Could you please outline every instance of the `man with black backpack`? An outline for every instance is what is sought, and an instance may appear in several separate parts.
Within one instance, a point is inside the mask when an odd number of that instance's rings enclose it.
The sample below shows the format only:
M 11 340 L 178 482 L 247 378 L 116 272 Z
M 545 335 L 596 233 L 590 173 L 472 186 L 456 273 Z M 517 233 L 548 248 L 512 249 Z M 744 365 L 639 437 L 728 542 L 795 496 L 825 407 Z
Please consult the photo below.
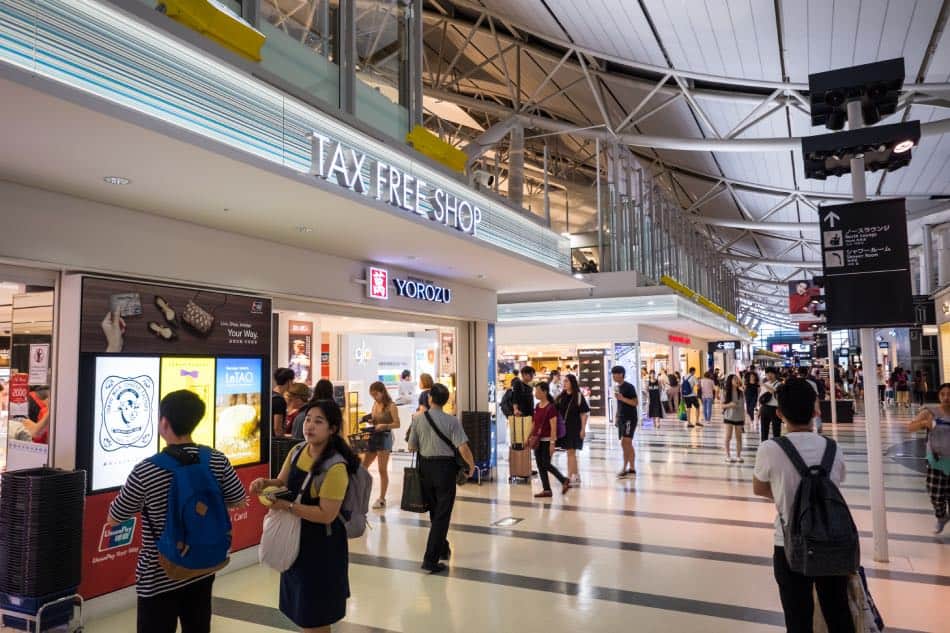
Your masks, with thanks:
M 814 612 L 813 587 L 817 595 L 828 630 L 835 633 L 855 633 L 848 598 L 849 576 L 857 571 L 860 558 L 858 532 L 838 486 L 845 479 L 845 465 L 842 454 L 835 442 L 814 432 L 812 425 L 817 395 L 812 386 L 804 379 L 791 378 L 777 390 L 778 414 L 788 427 L 785 436 L 762 442 L 757 452 L 753 483 L 753 493 L 774 501 L 777 509 L 773 564 L 788 633 L 812 633 Z
M 211 629 L 211 596 L 214 573 L 227 565 L 231 541 L 231 523 L 228 509 L 242 507 L 247 503 L 244 487 L 225 455 L 215 449 L 195 444 L 190 436 L 205 414 L 205 403 L 193 392 L 182 390 L 167 394 L 160 402 L 159 434 L 167 445 L 162 452 L 137 464 L 110 507 L 108 523 L 113 526 L 142 513 L 142 542 L 136 570 L 138 603 L 137 633 L 175 633 L 180 619 L 182 633 L 209 633 Z

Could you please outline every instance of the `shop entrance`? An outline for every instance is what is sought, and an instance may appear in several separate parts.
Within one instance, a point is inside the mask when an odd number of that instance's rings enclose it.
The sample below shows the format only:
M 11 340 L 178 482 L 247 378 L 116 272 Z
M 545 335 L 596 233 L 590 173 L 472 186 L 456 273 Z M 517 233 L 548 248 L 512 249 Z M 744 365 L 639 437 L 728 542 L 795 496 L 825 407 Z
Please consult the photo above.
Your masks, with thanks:
M 390 318 L 368 318 L 361 316 L 292 310 L 275 309 L 275 366 L 293 369 L 297 381 L 306 385 L 312 395 L 320 380 L 327 380 L 332 384 L 334 397 L 343 410 L 347 434 L 356 432 L 361 419 L 370 412 L 373 402 L 369 387 L 376 382 L 382 382 L 399 409 L 401 432 L 393 433 L 394 451 L 406 451 L 405 430 L 419 407 L 420 395 L 436 381 L 449 387 L 451 397 L 444 410 L 454 415 L 458 412 L 457 395 L 459 380 L 457 358 L 458 328 L 418 321 L 398 320 L 403 315 L 394 315 Z
M 35 467 L 47 464 L 52 426 L 52 365 L 54 310 L 56 275 L 45 271 L 36 271 L 9 266 L 0 266 L 0 471 Z

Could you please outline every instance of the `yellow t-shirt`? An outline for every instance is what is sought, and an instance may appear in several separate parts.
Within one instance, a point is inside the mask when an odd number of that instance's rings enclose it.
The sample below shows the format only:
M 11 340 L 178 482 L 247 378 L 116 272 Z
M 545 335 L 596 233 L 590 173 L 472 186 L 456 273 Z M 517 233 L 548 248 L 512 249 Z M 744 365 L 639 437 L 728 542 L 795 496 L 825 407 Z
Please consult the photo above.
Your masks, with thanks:
M 315 487 L 315 482 L 311 483 L 310 497 L 315 498 L 342 501 L 345 497 L 349 481 L 349 476 L 344 462 L 332 465 L 323 480 L 319 493 Z M 296 468 L 304 472 L 309 472 L 313 465 L 315 459 L 309 455 L 309 451 L 304 449 L 296 463 Z M 284 469 L 288 466 L 296 451 L 294 449 L 287 457 L 284 464 Z

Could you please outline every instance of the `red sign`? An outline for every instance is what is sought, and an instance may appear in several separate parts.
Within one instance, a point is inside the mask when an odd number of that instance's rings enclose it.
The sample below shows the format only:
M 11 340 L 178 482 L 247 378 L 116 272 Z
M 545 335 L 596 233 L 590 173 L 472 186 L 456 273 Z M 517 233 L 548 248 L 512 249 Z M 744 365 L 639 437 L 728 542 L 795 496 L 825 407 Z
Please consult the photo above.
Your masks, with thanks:
M 25 373 L 17 373 L 10 377 L 9 386 L 9 413 L 11 417 L 18 416 L 26 417 L 28 414 L 28 401 L 29 387 L 28 380 L 29 376 Z
M 669 342 L 687 345 L 691 344 L 691 338 L 686 336 L 674 335 L 670 334 L 668 337 Z
M 86 600 L 135 585 L 135 569 L 138 553 L 141 547 L 141 520 L 126 522 L 113 529 L 106 525 L 109 506 L 119 492 L 112 492 L 88 496 L 86 500 L 83 533 L 83 572 L 79 592 Z M 232 552 L 255 546 L 260 543 L 263 519 L 267 511 L 255 498 L 247 508 L 231 511 L 232 525 Z M 267 476 L 268 467 L 266 463 L 235 469 L 246 489 L 255 478 Z M 131 528 L 131 535 L 126 531 Z
M 370 267 L 367 271 L 367 289 L 368 297 L 383 300 L 388 300 L 389 296 L 388 271 L 384 269 Z

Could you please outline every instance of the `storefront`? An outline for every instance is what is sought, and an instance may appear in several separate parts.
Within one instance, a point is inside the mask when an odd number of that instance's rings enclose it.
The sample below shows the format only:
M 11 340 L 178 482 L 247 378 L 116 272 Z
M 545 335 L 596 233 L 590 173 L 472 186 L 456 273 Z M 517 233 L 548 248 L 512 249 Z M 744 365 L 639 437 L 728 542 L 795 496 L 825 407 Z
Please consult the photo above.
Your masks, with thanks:
M 940 375 L 938 385 L 950 380 L 950 285 L 935 293 L 934 299 L 937 334 L 938 362 Z
M 46 465 L 52 438 L 52 417 L 50 407 L 55 377 L 53 370 L 55 310 L 59 276 L 57 272 L 16 265 L 0 265 L 0 471 Z

